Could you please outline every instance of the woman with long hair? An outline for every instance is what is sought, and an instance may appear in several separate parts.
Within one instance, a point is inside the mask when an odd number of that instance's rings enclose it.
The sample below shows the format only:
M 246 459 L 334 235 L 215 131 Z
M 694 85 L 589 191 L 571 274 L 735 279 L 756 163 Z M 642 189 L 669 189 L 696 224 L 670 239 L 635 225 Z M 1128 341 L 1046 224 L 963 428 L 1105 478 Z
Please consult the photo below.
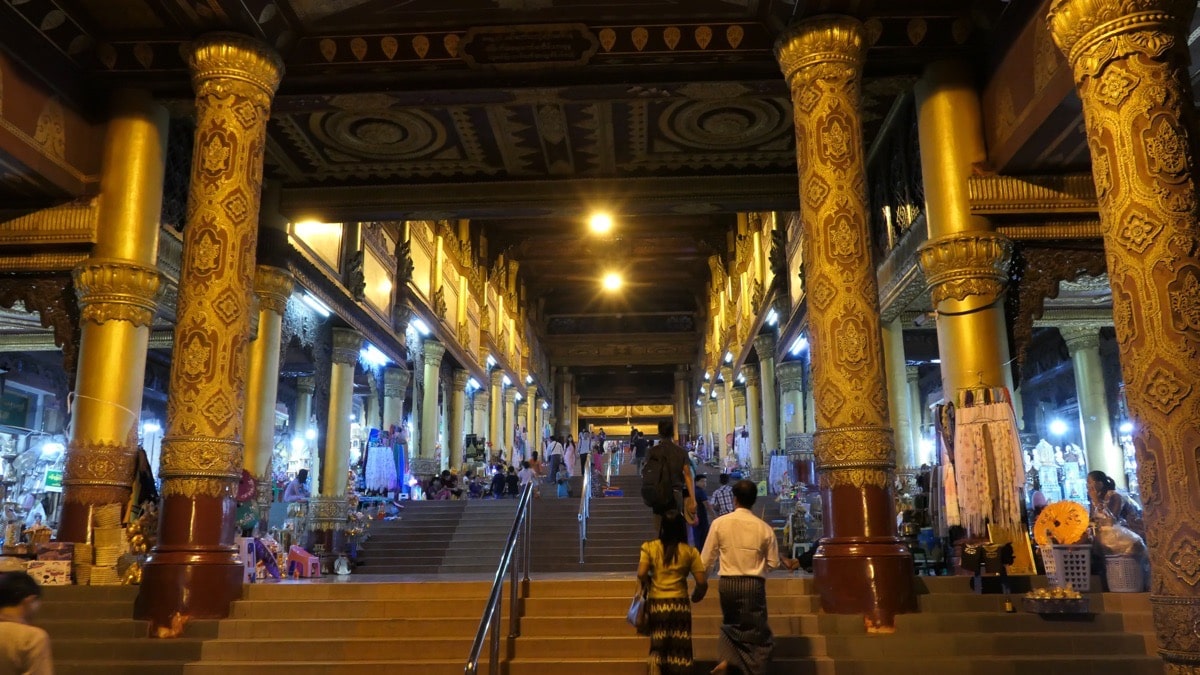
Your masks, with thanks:
M 1114 479 L 1102 471 L 1097 470 L 1087 473 L 1087 487 L 1090 504 L 1091 516 L 1093 520 L 1109 520 L 1113 523 L 1123 525 L 1140 536 L 1145 537 L 1145 529 L 1140 508 L 1132 498 L 1117 490 Z
M 647 605 L 651 641 L 650 650 L 651 675 L 691 675 L 693 666 L 691 602 L 701 602 L 707 591 L 707 578 L 699 551 L 687 543 L 687 525 L 682 517 L 676 516 L 662 519 L 658 538 L 643 543 L 641 547 L 638 574 L 639 582 L 648 586 Z M 689 601 L 687 578 L 690 573 L 695 579 L 695 586 Z

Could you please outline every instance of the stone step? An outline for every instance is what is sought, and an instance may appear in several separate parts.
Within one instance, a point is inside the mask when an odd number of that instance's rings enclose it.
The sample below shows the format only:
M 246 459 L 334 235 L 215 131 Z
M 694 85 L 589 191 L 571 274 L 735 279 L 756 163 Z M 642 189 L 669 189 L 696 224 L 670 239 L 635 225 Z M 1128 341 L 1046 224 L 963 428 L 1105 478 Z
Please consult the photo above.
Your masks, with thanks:
M 257 660 L 272 662 L 287 660 L 355 662 L 360 661 L 407 660 L 416 655 L 433 655 L 460 657 L 464 663 L 470 650 L 475 631 L 471 629 L 468 634 L 449 637 L 387 637 L 355 638 L 340 636 L 333 638 L 226 640 L 214 640 L 204 644 L 202 658 L 204 662 L 219 661 Z
M 52 645 L 52 653 L 56 660 L 74 661 L 87 659 L 141 661 L 163 661 L 172 660 L 187 661 L 199 659 L 204 640 L 188 637 L 169 640 L 143 638 L 107 639 L 73 639 L 53 640 Z
M 52 646 L 56 675 L 183 675 L 187 667 L 186 661 L 169 660 L 163 661 L 142 661 L 135 664 L 126 659 L 107 659 L 95 658 L 76 660 L 62 659 Z
M 295 600 L 299 601 L 330 600 L 342 601 L 362 599 L 367 600 L 472 598 L 486 596 L 492 586 L 490 581 L 472 581 L 454 582 L 430 580 L 419 582 L 381 583 L 368 582 L 346 583 L 310 583 L 302 581 L 287 583 L 268 583 L 248 585 L 242 603 L 260 600 Z
M 290 639 L 315 639 L 337 637 L 366 639 L 371 638 L 393 638 L 399 636 L 418 638 L 439 637 L 449 635 L 474 635 L 481 617 L 440 618 L 410 617 L 383 619 L 370 619 L 362 618 L 331 620 L 326 617 L 265 620 L 253 619 L 230 619 L 221 621 L 218 638 L 235 640 L 242 639 L 266 640 L 284 636 Z
M 1017 656 L 977 658 L 930 658 L 928 653 L 925 658 L 907 660 L 891 659 L 868 660 L 858 659 L 835 659 L 832 670 L 826 671 L 834 675 L 928 675 L 933 672 L 942 675 L 1029 675 L 1033 673 L 1052 673 L 1056 675 L 1163 675 L 1163 661 L 1154 657 L 1117 656 L 1059 655 Z
M 572 597 L 529 597 L 524 600 L 524 616 L 591 616 L 598 615 L 623 616 L 628 609 L 632 592 L 631 587 L 629 597 L 590 597 L 586 596 Z M 785 596 L 768 596 L 770 610 L 788 614 L 815 613 L 818 607 L 818 599 L 814 596 Z M 693 615 L 719 615 L 721 610 L 715 594 L 711 594 L 706 600 L 693 606 Z
M 340 600 L 336 602 L 321 603 L 320 616 L 332 619 L 368 618 L 402 618 L 408 616 L 422 616 L 432 618 L 479 618 L 485 605 L 485 599 L 465 599 L 461 602 L 447 603 L 433 602 L 428 599 L 387 599 L 383 600 Z M 263 600 L 251 602 L 239 601 L 231 608 L 231 618 L 256 619 L 277 619 L 281 617 L 310 615 L 313 611 L 313 603 L 309 601 L 285 600 Z
M 466 652 L 460 657 L 433 660 L 427 659 L 383 660 L 343 662 L 323 659 L 316 661 L 285 661 L 265 662 L 254 660 L 206 662 L 188 664 L 181 670 L 182 675 L 228 675 L 232 673 L 254 673 L 258 675 L 462 675 L 466 658 Z M 480 673 L 488 673 L 487 663 L 483 661 L 478 668 Z

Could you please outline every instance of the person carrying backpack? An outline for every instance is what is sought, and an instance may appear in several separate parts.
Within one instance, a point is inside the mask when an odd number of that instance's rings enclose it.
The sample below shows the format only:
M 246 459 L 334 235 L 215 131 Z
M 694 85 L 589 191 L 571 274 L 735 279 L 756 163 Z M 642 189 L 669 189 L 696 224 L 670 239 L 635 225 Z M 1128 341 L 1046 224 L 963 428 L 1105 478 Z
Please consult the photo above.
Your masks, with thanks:
M 686 451 L 672 441 L 673 431 L 673 421 L 667 420 L 659 423 L 660 442 L 648 450 L 642 473 L 642 483 L 641 492 L 644 503 L 650 507 L 655 516 L 656 528 L 660 526 L 662 516 L 672 517 L 681 513 L 688 525 L 695 525 L 697 521 L 694 480 Z

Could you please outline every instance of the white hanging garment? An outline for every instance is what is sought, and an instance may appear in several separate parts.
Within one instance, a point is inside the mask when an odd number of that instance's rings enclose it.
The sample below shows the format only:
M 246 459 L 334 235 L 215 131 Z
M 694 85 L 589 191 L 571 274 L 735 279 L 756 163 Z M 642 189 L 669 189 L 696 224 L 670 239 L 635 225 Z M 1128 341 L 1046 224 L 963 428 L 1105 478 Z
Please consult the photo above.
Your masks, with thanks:
M 955 458 L 954 469 L 962 525 L 975 536 L 986 536 L 988 522 L 1011 532 L 1020 531 L 1020 489 L 1025 483 L 1024 467 L 1015 420 L 1011 404 L 1005 402 L 960 408 L 956 411 L 955 430 Z

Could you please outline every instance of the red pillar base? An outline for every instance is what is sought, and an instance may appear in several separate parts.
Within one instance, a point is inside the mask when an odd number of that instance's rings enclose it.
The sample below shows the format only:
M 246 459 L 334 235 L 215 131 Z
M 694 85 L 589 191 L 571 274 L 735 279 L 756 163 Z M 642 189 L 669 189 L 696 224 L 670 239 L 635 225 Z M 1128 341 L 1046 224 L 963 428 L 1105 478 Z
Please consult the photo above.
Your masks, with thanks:
M 868 630 L 890 630 L 894 625 L 894 615 L 918 611 L 914 585 L 915 577 L 911 554 L 901 541 L 886 539 L 847 539 L 823 539 L 814 557 L 815 587 L 820 597 L 822 610 L 832 614 L 860 614 L 864 616 Z
M 236 551 L 223 549 L 218 551 L 199 551 L 155 552 L 144 569 L 140 589 L 134 607 L 134 618 L 150 621 L 150 637 L 177 637 L 189 619 L 218 619 L 228 617 L 232 603 L 242 597 L 243 566 L 235 560 Z

